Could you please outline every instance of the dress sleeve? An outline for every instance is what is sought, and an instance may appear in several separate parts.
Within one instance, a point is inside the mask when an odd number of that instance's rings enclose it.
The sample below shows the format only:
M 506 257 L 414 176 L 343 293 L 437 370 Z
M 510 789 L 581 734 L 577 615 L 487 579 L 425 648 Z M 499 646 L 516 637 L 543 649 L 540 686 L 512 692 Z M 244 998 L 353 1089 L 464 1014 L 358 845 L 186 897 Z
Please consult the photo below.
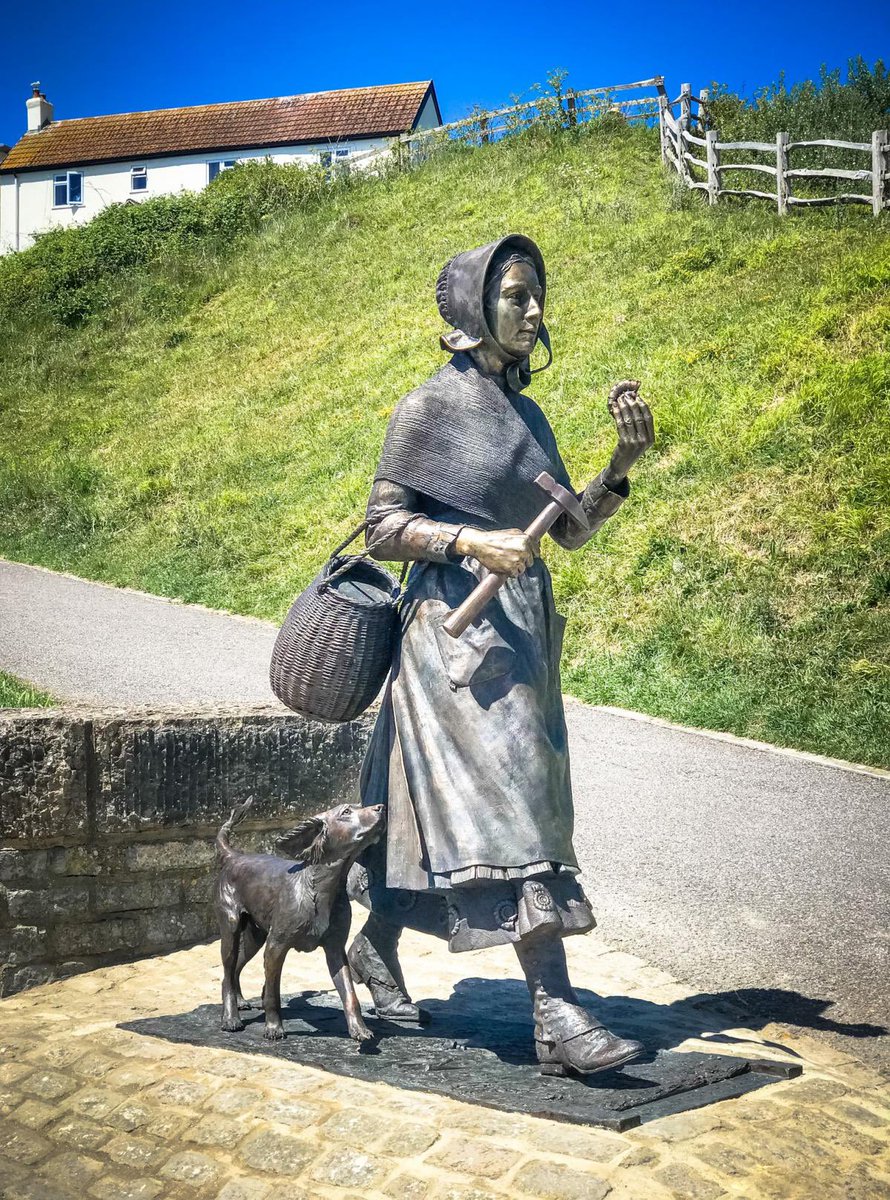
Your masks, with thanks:
M 446 562 L 458 559 L 452 548 L 462 526 L 435 521 L 423 512 L 423 497 L 413 489 L 384 479 L 378 479 L 373 485 L 366 512 L 366 546 L 373 546 L 372 557 L 391 562 L 422 560 Z
M 601 472 L 578 496 L 588 520 L 589 528 L 585 530 L 567 514 L 562 515 L 551 528 L 549 532 L 556 542 L 565 549 L 578 549 L 589 541 L 606 520 L 617 512 L 629 494 L 629 483 L 626 477 L 616 489 L 609 488 L 603 481 Z

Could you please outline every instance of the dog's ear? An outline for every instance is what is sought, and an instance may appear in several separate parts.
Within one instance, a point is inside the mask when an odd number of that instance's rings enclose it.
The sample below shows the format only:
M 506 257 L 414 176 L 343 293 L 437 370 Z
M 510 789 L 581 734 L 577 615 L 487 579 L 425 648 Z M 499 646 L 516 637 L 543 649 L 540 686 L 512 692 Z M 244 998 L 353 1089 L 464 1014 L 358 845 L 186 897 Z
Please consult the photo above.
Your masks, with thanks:
M 324 855 L 327 838 L 327 825 L 320 817 L 310 817 L 276 841 L 276 848 L 284 854 L 295 859 L 300 859 L 311 864 L 318 863 Z

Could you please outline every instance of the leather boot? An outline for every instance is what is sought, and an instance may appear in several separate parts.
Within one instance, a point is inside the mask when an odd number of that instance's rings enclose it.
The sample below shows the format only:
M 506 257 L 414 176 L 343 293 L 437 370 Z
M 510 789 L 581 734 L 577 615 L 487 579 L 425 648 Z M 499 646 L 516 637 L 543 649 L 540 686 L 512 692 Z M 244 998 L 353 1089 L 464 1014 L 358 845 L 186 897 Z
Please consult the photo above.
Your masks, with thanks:
M 350 947 L 347 958 L 351 973 L 355 981 L 368 987 L 371 993 L 377 1016 L 395 1021 L 426 1025 L 431 1018 L 428 1012 L 414 1004 L 407 992 L 396 948 L 403 928 L 391 924 L 372 913 Z
M 534 1006 L 536 1054 L 544 1075 L 566 1075 L 569 1071 L 585 1075 L 616 1068 L 637 1058 L 645 1052 L 640 1042 L 615 1036 L 598 1020 L 580 1005 L 569 980 L 563 943 L 560 938 L 544 936 L 531 940 L 523 939 L 514 944 Z

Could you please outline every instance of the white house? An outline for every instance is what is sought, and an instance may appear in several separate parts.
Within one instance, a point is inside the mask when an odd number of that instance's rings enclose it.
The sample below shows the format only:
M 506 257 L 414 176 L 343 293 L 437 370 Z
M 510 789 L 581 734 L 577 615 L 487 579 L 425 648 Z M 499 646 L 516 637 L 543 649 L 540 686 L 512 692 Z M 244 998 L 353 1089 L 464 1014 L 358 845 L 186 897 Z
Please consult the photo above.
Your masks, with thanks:
M 250 158 L 269 157 L 279 163 L 330 163 L 363 152 L 387 148 L 392 138 L 413 129 L 437 127 L 442 121 L 432 80 L 291 96 L 56 121 L 52 106 L 36 84 L 27 103 L 28 130 L 6 155 L 0 147 L 0 254 L 28 247 L 37 233 L 55 226 L 83 225 L 107 205 L 188 190 L 199 191 L 220 172 Z

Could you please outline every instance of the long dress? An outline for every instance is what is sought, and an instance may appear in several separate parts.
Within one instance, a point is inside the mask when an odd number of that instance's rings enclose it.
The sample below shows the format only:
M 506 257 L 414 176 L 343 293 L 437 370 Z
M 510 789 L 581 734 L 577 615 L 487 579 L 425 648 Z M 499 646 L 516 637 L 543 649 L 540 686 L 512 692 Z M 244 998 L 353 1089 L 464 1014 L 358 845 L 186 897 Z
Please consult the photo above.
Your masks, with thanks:
M 442 561 L 416 561 L 406 583 L 400 642 L 360 779 L 361 803 L 388 805 L 387 841 L 368 852 L 350 875 L 350 892 L 386 919 L 447 937 L 452 951 L 515 941 L 544 926 L 559 936 L 588 931 L 596 922 L 577 878 L 578 866 L 572 843 L 574 815 L 559 666 L 565 620 L 555 609 L 550 573 L 539 557 L 519 578 L 507 580 L 467 632 L 455 640 L 442 630 L 442 619 L 468 596 L 485 573 L 475 560 L 441 555 Z M 499 421 L 520 419 L 526 475 L 546 461 L 555 478 L 567 478 L 548 422 L 534 402 L 501 386 L 496 398 L 492 382 L 464 360 L 456 362 L 461 382 L 496 407 L 505 402 Z M 418 491 L 415 511 L 445 525 L 500 529 L 521 525 L 549 499 L 538 488 L 507 498 L 508 511 L 479 512 L 487 505 L 477 498 L 470 509 L 453 502 L 461 487 L 432 481 L 441 498 Z M 377 476 L 411 484 L 430 480 L 428 462 L 419 466 L 386 446 Z M 593 528 L 618 508 L 623 498 L 596 481 L 581 497 Z M 506 483 L 515 483 L 517 453 L 502 468 Z M 492 471 L 490 456 L 463 469 Z M 445 376 L 446 389 L 455 382 L 445 370 L 431 384 Z M 433 387 L 433 401 L 441 403 L 441 390 Z

